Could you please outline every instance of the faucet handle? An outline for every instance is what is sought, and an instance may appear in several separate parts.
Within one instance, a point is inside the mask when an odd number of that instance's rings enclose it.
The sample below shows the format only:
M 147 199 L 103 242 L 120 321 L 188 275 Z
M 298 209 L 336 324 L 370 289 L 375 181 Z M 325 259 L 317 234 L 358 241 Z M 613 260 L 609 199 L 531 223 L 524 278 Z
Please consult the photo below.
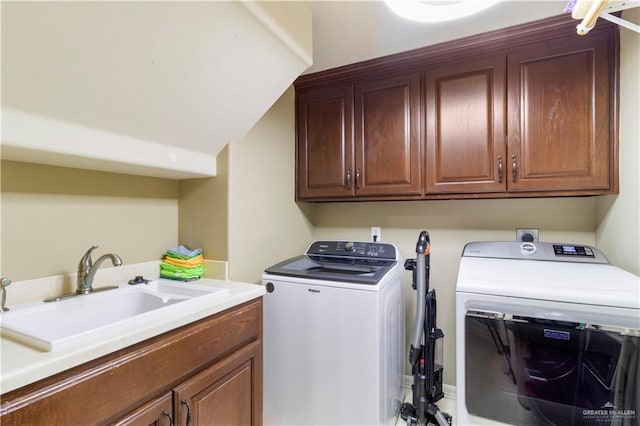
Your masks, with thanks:
M 6 301 L 6 288 L 10 285 L 12 281 L 7 277 L 2 277 L 0 281 L 1 294 L 0 307 L 0 312 L 4 312 L 9 311 L 9 308 L 5 307 Z
M 91 268 L 92 266 L 91 252 L 97 248 L 98 248 L 98 245 L 94 245 L 86 251 L 86 252 L 81 259 L 78 266 L 78 270 L 87 270 Z

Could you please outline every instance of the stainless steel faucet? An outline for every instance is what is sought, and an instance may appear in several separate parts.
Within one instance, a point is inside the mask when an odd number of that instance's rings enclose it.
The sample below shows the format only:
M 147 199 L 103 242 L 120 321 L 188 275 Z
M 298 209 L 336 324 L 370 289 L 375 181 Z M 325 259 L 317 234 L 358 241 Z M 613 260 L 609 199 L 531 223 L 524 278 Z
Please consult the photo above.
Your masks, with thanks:
M 118 255 L 112 253 L 106 254 L 97 259 L 94 264 L 91 258 L 91 252 L 99 246 L 91 246 L 83 256 L 78 264 L 77 279 L 77 287 L 75 292 L 52 297 L 45 299 L 44 302 L 54 302 L 80 295 L 86 295 L 95 292 L 119 288 L 116 286 L 103 286 L 93 290 L 93 280 L 98 269 L 101 263 L 109 258 L 114 266 L 119 266 L 123 263 L 121 259 Z
M 94 262 L 92 263 L 91 252 L 99 246 L 95 245 L 88 249 L 81 259 L 78 265 L 77 278 L 77 285 L 76 294 L 87 294 L 93 291 L 93 280 L 100 264 L 107 259 L 110 259 L 114 266 L 118 266 L 122 265 L 122 260 L 118 255 L 111 253 L 103 255 Z

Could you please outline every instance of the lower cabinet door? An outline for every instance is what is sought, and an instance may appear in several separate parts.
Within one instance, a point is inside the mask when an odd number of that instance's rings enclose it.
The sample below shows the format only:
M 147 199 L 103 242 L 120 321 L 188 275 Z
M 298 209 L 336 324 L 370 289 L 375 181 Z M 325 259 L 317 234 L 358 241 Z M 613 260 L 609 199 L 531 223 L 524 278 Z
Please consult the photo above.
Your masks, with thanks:
M 261 348 L 259 342 L 254 342 L 233 353 L 174 388 L 174 404 L 176 415 L 176 425 L 192 425 L 256 426 L 262 424 L 262 396 L 261 391 L 262 369 L 260 357 Z
M 111 424 L 115 426 L 125 425 L 142 426 L 173 426 L 172 392 L 167 392 L 157 398 L 152 400 L 136 409 L 121 419 Z

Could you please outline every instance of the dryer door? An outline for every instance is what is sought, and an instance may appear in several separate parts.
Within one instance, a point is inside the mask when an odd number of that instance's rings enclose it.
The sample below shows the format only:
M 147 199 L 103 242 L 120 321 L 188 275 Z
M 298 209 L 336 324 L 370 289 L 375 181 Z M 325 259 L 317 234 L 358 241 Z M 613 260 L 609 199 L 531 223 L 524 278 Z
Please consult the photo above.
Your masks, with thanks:
M 467 312 L 465 318 L 465 340 L 466 404 L 469 414 L 518 425 L 638 425 L 640 413 L 640 368 L 640 331 L 613 327 L 472 310 Z

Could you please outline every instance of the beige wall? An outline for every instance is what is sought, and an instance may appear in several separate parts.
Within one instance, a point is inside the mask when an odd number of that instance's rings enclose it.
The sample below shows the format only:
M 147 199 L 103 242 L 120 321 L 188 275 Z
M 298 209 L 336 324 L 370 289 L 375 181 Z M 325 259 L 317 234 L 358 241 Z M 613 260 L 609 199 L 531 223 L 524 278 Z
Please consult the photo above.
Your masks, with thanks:
M 369 240 L 371 226 L 381 226 L 383 241 L 397 244 L 404 258 L 415 258 L 415 246 L 420 230 L 428 230 L 432 243 L 430 285 L 436 290 L 438 301 L 438 326 L 444 330 L 445 383 L 455 385 L 455 288 L 460 255 L 465 244 L 471 241 L 494 240 L 515 240 L 515 227 L 528 227 L 539 228 L 541 241 L 563 241 L 594 245 L 593 225 L 594 203 L 592 198 L 466 200 L 405 202 L 336 203 L 318 205 L 314 223 L 313 239 L 342 239 Z M 411 273 L 407 272 L 404 277 L 407 305 L 407 342 L 411 333 L 415 309 L 416 292 L 410 288 Z
M 619 195 L 596 198 L 596 218 L 597 222 L 596 243 L 607 255 L 611 262 L 633 273 L 640 275 L 640 122 L 640 101 L 640 86 L 638 76 L 640 72 L 640 34 L 621 27 L 620 32 L 621 45 L 620 52 L 620 86 L 621 90 L 620 103 L 620 146 L 619 157 L 620 191 Z M 640 8 L 634 8 L 624 12 L 622 18 L 640 24 Z
M 74 272 L 82 255 L 91 245 L 99 245 L 94 254 L 98 256 L 107 252 L 113 252 L 121 256 L 125 264 L 136 263 L 158 259 L 168 247 L 174 246 L 178 239 L 178 183 L 172 180 L 142 177 L 9 161 L 2 161 L 1 200 L 2 216 L 1 220 L 2 274 L 16 281 Z
M 179 202 L 179 235 L 180 243 L 191 249 L 202 248 L 205 259 L 228 260 L 228 211 L 229 185 L 229 149 L 227 145 L 217 156 L 217 174 L 215 178 L 192 179 L 180 181 L 179 188 L 180 197 Z
M 312 225 L 309 220 L 314 206 L 297 205 L 294 200 L 295 140 L 294 109 L 294 88 L 289 88 L 277 102 L 242 140 L 230 144 L 229 207 L 229 249 L 230 275 L 232 279 L 255 283 L 260 282 L 261 275 L 265 268 L 277 262 L 304 252 L 312 237 Z

